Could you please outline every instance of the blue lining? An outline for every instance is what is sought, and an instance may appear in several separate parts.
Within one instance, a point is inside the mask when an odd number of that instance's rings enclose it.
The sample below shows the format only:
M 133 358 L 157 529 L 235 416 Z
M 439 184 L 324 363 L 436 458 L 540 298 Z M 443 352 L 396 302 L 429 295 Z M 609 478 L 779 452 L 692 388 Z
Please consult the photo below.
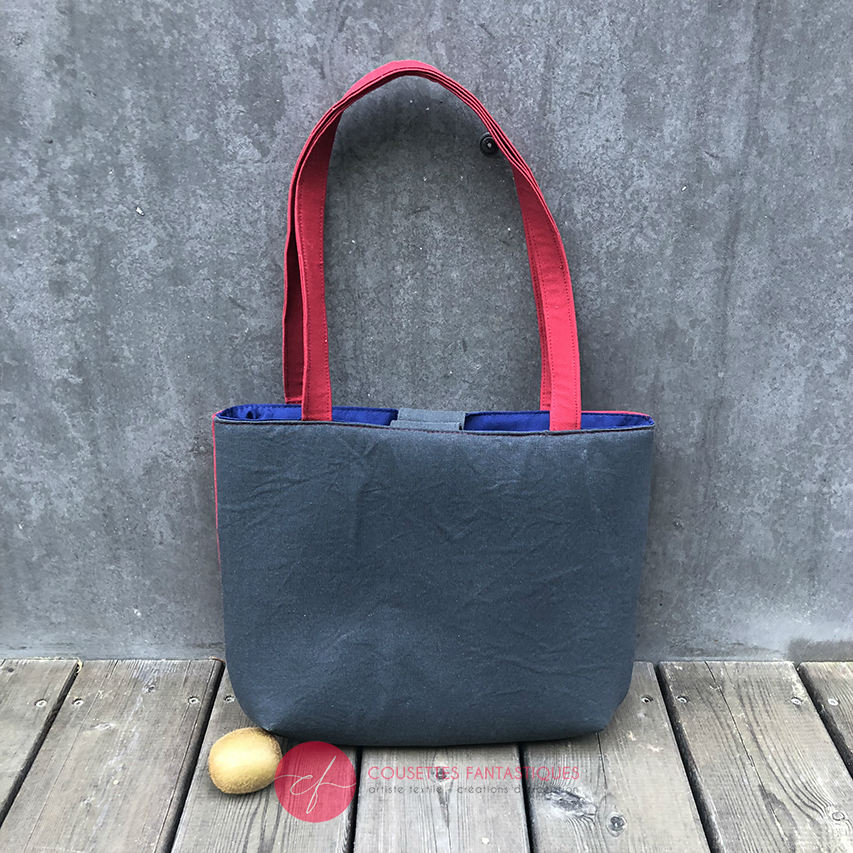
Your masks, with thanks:
M 544 432 L 549 430 L 548 411 L 515 411 L 511 412 L 483 412 L 467 413 L 463 429 L 470 431 L 528 432 Z M 235 421 L 276 420 L 300 420 L 301 410 L 299 404 L 247 404 L 226 408 L 215 416 L 222 420 Z M 581 430 L 600 430 L 650 427 L 655 425 L 650 416 L 638 413 L 616 412 L 582 412 Z M 335 422 L 388 426 L 397 414 L 397 409 L 360 407 L 334 406 L 331 419 Z

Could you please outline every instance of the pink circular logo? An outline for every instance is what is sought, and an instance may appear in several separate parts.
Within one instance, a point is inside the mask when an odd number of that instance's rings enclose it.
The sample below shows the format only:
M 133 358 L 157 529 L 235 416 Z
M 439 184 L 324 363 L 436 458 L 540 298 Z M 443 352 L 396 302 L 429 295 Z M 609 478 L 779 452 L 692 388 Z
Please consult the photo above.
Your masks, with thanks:
M 275 790 L 281 804 L 291 815 L 304 821 L 317 822 L 327 821 L 340 815 L 350 804 L 355 794 L 356 778 L 354 767 L 344 752 L 331 744 L 319 741 L 300 743 L 286 752 L 278 766 L 275 781 Z

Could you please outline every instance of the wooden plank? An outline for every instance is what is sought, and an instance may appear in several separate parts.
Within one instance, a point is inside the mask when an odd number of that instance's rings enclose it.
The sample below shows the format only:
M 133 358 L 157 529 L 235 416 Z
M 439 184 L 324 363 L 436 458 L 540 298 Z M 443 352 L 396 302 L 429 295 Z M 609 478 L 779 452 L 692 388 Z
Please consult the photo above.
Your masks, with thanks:
M 9 659 L 0 662 L 0 823 L 4 818 L 14 797 L 77 671 L 77 662 L 73 660 L 19 660 Z
M 355 836 L 355 853 L 375 853 L 379 851 L 404 851 L 408 853 L 468 853 L 473 850 L 491 853 L 521 853 L 529 848 L 523 793 L 520 780 L 500 778 L 519 771 L 520 759 L 516 745 L 488 745 L 483 746 L 436 749 L 420 748 L 364 749 L 362 756 Z
M 853 852 L 853 783 L 791 662 L 707 662 L 693 661 L 661 664 L 665 697 L 711 845 L 718 851 L 815 851 L 821 853 Z
M 220 737 L 237 728 L 253 725 L 234 698 L 227 671 L 220 685 L 175 840 L 174 853 L 195 853 L 201 849 L 210 853 L 231 853 L 238 850 L 265 853 L 272 851 L 298 851 L 302 853 L 344 853 L 350 849 L 355 809 L 355 799 L 348 810 L 335 819 L 316 823 L 306 822 L 293 817 L 280 806 L 273 786 L 249 795 L 228 796 L 216 789 L 209 778 L 207 763 L 210 747 Z M 343 750 L 356 765 L 356 750 L 349 748 Z
M 568 740 L 526 744 L 523 750 L 524 764 L 528 769 L 526 786 L 533 849 L 539 853 L 564 853 L 569 850 L 581 850 L 593 853 L 616 850 L 649 853 L 672 850 L 688 853 L 709 850 L 652 664 L 636 662 L 628 694 L 604 732 Z
M 808 662 L 800 665 L 799 672 L 838 750 L 851 773 L 853 773 L 853 662 Z
M 121 850 L 168 851 L 221 669 L 219 661 L 90 661 L 82 667 L 0 829 L 0 849 L 22 853 L 52 850 L 114 853 Z

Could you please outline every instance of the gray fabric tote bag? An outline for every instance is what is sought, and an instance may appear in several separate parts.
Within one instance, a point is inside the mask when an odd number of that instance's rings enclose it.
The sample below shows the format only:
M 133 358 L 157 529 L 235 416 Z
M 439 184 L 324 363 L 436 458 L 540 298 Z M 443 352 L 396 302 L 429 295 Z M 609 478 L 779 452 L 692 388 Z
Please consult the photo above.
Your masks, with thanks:
M 627 691 L 632 671 L 636 605 L 647 523 L 654 424 L 645 413 L 581 410 L 578 350 L 570 279 L 560 235 L 530 169 L 477 98 L 428 64 L 395 61 L 358 81 L 319 121 L 297 161 L 289 196 L 283 329 L 285 403 L 236 405 L 221 411 L 213 418 L 217 524 L 224 598 L 227 661 L 236 698 L 257 725 L 292 738 L 364 745 L 442 745 L 562 738 L 603 729 Z M 512 169 L 524 222 L 543 355 L 540 411 L 472 412 L 332 406 L 330 386 L 323 272 L 323 216 L 329 159 L 340 114 L 351 102 L 400 75 L 419 75 L 442 85 L 474 109 Z

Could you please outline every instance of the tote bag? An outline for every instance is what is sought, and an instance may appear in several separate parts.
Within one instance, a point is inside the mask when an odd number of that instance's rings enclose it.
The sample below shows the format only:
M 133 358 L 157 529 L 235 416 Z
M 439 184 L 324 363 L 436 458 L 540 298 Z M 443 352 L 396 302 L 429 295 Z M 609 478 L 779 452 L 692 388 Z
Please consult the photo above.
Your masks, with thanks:
M 627 691 L 631 675 L 639 578 L 646 535 L 654 423 L 645 413 L 581 410 L 578 347 L 570 278 L 560 234 L 528 166 L 478 99 L 439 70 L 418 62 L 391 62 L 360 79 L 319 121 L 300 154 L 289 190 L 283 329 L 284 403 L 234 405 L 213 416 L 216 513 L 224 600 L 226 656 L 234 691 L 245 712 L 261 727 L 293 738 L 365 745 L 440 745 L 562 738 L 603 729 Z M 350 104 L 393 78 L 412 74 L 439 83 L 473 109 L 511 167 L 522 213 L 541 343 L 540 411 L 478 412 L 332 406 L 323 273 L 323 219 L 328 166 L 338 121 Z

